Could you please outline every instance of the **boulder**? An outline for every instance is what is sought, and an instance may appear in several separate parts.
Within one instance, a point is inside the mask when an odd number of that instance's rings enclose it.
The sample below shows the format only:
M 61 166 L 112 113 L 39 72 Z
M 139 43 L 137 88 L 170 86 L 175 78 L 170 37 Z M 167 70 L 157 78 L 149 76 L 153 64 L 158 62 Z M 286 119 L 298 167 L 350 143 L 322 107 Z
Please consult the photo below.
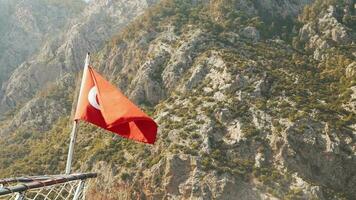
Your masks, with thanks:
M 240 34 L 244 37 L 250 39 L 255 42 L 257 42 L 260 38 L 260 33 L 255 27 L 249 26 L 245 28 L 241 31 L 242 32 Z

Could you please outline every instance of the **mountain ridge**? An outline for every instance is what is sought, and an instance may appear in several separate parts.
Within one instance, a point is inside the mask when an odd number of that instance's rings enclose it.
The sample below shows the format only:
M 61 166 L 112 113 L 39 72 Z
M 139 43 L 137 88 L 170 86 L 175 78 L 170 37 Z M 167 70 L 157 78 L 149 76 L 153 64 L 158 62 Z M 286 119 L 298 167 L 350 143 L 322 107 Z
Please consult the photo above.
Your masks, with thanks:
M 1 97 L 0 103 L 1 105 L 0 109 L 1 113 L 5 113 L 31 99 L 38 90 L 45 88 L 50 81 L 60 77 L 66 73 L 75 72 L 82 68 L 82 57 L 89 51 L 94 51 L 100 47 L 110 35 L 117 31 L 127 23 L 134 17 L 136 12 L 138 13 L 145 7 L 149 5 L 142 1 L 132 1 L 128 4 L 122 1 L 118 1 L 114 4 L 107 4 L 108 1 L 98 0 L 92 1 L 84 12 L 84 16 L 73 20 L 73 25 L 69 27 L 67 32 L 61 32 L 56 38 L 45 43 L 43 47 L 34 57 L 23 63 L 12 73 L 12 77 L 3 85 L 0 93 Z M 132 12 L 122 13 L 123 9 L 128 10 L 132 9 Z
M 101 48 L 93 56 L 93 66 L 115 84 L 157 121 L 160 126 L 158 142 L 153 146 L 147 146 L 114 137 L 100 129 L 80 123 L 74 171 L 96 170 L 102 175 L 90 186 L 89 193 L 92 199 L 231 199 L 237 196 L 243 199 L 352 199 L 356 182 L 355 171 L 355 115 L 354 44 L 355 34 L 353 25 L 355 12 L 352 1 L 315 1 L 304 8 L 297 20 L 293 10 L 289 18 L 283 11 L 268 19 L 260 9 L 266 7 L 265 12 L 270 12 L 269 6 L 260 6 L 266 1 L 246 1 L 232 0 L 210 1 L 183 1 L 165 0 L 147 10 Z M 0 143 L 13 148 L 25 141 L 25 148 L 33 150 L 27 160 L 21 161 L 27 154 L 21 151 L 11 160 L 0 160 L 3 166 L 17 165 L 14 169 L 0 169 L 0 174 L 59 172 L 63 170 L 68 137 L 70 126 L 68 117 L 72 106 L 75 80 L 72 73 L 59 78 L 53 89 L 36 98 L 51 105 L 61 102 L 57 107 L 66 110 L 42 115 L 43 107 L 34 112 L 41 116 L 53 117 L 53 121 L 27 125 L 40 128 L 41 124 L 55 123 L 46 130 L 35 130 L 44 133 L 33 136 L 33 130 L 17 130 Z M 285 4 L 296 3 L 300 10 L 308 1 L 284 1 L 280 4 L 283 9 Z M 23 116 L 17 115 L 19 127 L 27 128 Z M 54 159 L 41 153 L 47 149 L 58 159 Z M 30 167 L 37 164 L 43 167 L 35 170 Z M 3 150 L 2 155 L 9 155 L 10 150 Z M 24 114 L 29 108 L 22 108 Z M 41 146 L 33 148 L 36 143 Z
M 35 52 L 39 50 L 40 46 L 54 34 L 67 26 L 67 19 L 70 19 L 76 16 L 78 11 L 84 7 L 84 3 L 80 0 L 54 1 L 46 1 L 42 0 L 30 1 L 4 1 L 1 2 L 2 15 L 3 22 L 0 22 L 1 24 L 0 32 L 2 35 L 0 43 L 0 50 L 1 56 L 0 60 L 2 64 L 0 70 L 1 70 L 0 83 L 3 85 L 15 68 L 27 59 L 29 59 Z M 68 4 L 72 4 L 69 7 Z

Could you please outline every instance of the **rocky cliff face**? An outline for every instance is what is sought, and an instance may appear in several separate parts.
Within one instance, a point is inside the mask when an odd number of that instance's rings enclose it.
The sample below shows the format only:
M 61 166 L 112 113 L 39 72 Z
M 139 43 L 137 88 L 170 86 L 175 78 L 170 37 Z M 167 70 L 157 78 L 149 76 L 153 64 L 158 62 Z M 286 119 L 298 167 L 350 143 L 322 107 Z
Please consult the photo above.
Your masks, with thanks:
M 104 34 L 88 25 L 74 25 L 70 32 L 60 37 L 75 38 L 65 45 L 54 48 L 46 47 L 46 53 L 58 49 L 53 54 L 43 53 L 31 64 L 24 63 L 23 69 L 31 69 L 36 76 L 31 83 L 40 82 L 27 97 L 21 100 L 32 99 L 0 124 L 5 140 L 0 142 L 10 150 L 0 150 L 0 155 L 9 155 L 11 151 L 16 152 L 16 158 L 0 160 L 0 174 L 39 173 L 57 173 L 63 170 L 69 127 L 67 123 L 71 107 L 75 78 L 72 72 L 78 70 L 84 57 L 85 47 L 95 51 L 93 66 L 121 89 L 159 123 L 159 137 L 155 146 L 148 146 L 115 137 L 111 134 L 82 123 L 78 140 L 75 169 L 79 171 L 97 171 L 101 176 L 90 185 L 89 196 L 93 199 L 237 199 L 343 199 L 352 199 L 355 195 L 356 178 L 355 163 L 356 137 L 354 60 L 355 56 L 355 9 L 353 1 L 316 1 L 302 9 L 309 1 L 250 1 L 230 0 L 208 1 L 183 1 L 165 0 L 147 10 L 103 46 L 90 46 L 92 39 L 110 37 L 121 28 Z M 110 1 L 99 1 L 92 4 L 84 15 L 93 20 L 101 19 L 106 22 L 106 17 L 101 18 L 101 6 L 113 6 Z M 25 86 L 14 81 L 4 97 L 18 106 L 20 101 L 11 101 L 15 95 L 24 94 Z M 38 73 L 39 58 L 47 59 L 50 54 L 54 60 L 45 65 L 42 61 L 42 68 L 48 70 Z M 21 150 L 14 150 L 17 144 L 24 144 L 24 149 L 35 149 L 28 155 Z M 51 62 L 60 62 L 62 67 L 54 76 Z M 43 151 L 50 148 L 55 158 L 43 156 Z M 52 85 L 32 98 L 34 94 L 43 88 L 44 82 Z M 114 10 L 104 9 L 105 16 L 113 16 Z M 82 50 L 72 50 L 82 43 L 87 44 Z M 130 4 L 133 9 L 147 4 Z M 112 22 L 111 26 L 102 25 L 106 28 L 115 27 L 117 22 Z M 17 168 L 5 169 L 10 165 L 21 166 Z M 117 2 L 116 10 L 125 6 Z M 22 82 L 31 80 L 20 75 Z M 34 164 L 41 167 L 32 170 Z M 27 161 L 20 158 L 32 157 Z M 53 111 L 43 114 L 43 110 Z
M 3 84 L 0 94 L 0 110 L 2 114 L 18 106 L 22 105 L 32 98 L 39 91 L 47 87 L 54 80 L 69 72 L 73 73 L 81 69 L 83 57 L 88 51 L 93 52 L 97 51 L 100 47 L 131 20 L 149 6 L 151 2 L 142 1 L 140 0 L 127 2 L 125 1 L 115 1 L 97 0 L 90 3 L 81 16 L 68 22 L 72 25 L 67 27 L 65 31 L 62 31 L 54 37 L 44 43 L 41 50 L 37 52 L 34 56 L 29 59 L 16 68 L 7 82 Z M 49 26 L 48 28 L 55 31 L 59 29 L 53 29 Z
M 354 106 L 352 94 L 354 81 L 345 69 L 353 65 L 354 56 L 347 51 L 337 50 L 342 44 L 354 50 L 353 44 L 347 45 L 354 40 L 353 29 L 339 19 L 355 12 L 346 4 L 335 4 L 318 1 L 304 11 L 300 18 L 313 11 L 317 18 L 301 19 L 304 24 L 294 35 L 294 43 L 305 49 L 295 49 L 288 41 L 288 35 L 285 40 L 262 38 L 263 26 L 241 21 L 243 25 L 228 28 L 229 24 L 220 32 L 214 32 L 218 27 L 204 29 L 198 26 L 182 25 L 172 23 L 157 31 L 140 32 L 138 36 L 128 40 L 124 37 L 114 47 L 106 48 L 100 53 L 98 67 L 108 74 L 134 100 L 155 106 L 155 115 L 160 127 L 160 141 L 148 154 L 141 155 L 138 151 L 116 148 L 126 153 L 116 160 L 122 159 L 129 163 L 134 160 L 142 160 L 142 162 L 116 168 L 115 161 L 103 159 L 112 164 L 111 170 L 105 172 L 99 181 L 110 180 L 112 187 L 108 189 L 106 198 L 120 198 L 114 190 L 121 194 L 121 198 L 175 199 L 233 199 L 237 197 L 244 199 L 310 199 L 351 198 L 355 195 L 353 189 L 356 183 L 354 165 L 355 147 L 354 112 L 343 105 Z M 333 51 L 329 51 L 324 47 L 316 47 L 324 50 L 324 61 L 319 59 L 312 50 L 314 34 L 319 32 L 326 35 L 321 37 L 334 47 Z M 214 17 L 218 16 L 226 22 L 229 17 L 229 11 L 222 9 L 228 3 L 215 1 L 208 4 L 208 14 Z M 258 15 L 260 8 L 236 1 L 237 9 L 247 5 L 249 17 Z M 338 19 L 329 14 L 333 8 L 343 11 Z M 345 79 L 344 83 L 330 81 L 331 77 Z M 332 117 L 332 112 L 343 112 L 344 117 Z M 339 75 L 327 72 L 332 65 Z M 335 57 L 344 63 L 330 64 Z M 337 89 L 328 90 L 329 84 L 337 84 Z M 313 22 L 316 30 L 305 31 Z M 318 5 L 326 8 L 319 11 L 314 10 Z M 291 17 L 296 9 L 291 9 L 287 16 Z M 100 163 L 94 169 L 100 169 L 106 164 Z M 337 98 L 334 94 L 342 94 L 347 96 Z M 276 16 L 287 17 L 282 12 Z M 263 8 L 264 3 L 255 2 Z M 115 189 L 116 183 L 122 186 Z M 331 29 L 334 34 L 326 32 Z M 98 186 L 97 191 L 104 189 Z M 331 52 L 339 52 L 331 56 Z M 283 5 L 277 8 L 287 8 Z M 329 106 L 334 108 L 325 110 Z M 183 7 L 182 12 L 187 14 Z
M 3 0 L 0 3 L 0 32 L 1 36 L 0 41 L 0 84 L 3 85 L 4 83 L 15 68 L 38 51 L 45 41 L 49 40 L 55 34 L 62 31 L 66 27 L 68 20 L 78 15 L 84 7 L 84 2 L 79 0 L 55 1 L 33 0 L 35 1 L 21 1 L 17 0 L 13 1 Z

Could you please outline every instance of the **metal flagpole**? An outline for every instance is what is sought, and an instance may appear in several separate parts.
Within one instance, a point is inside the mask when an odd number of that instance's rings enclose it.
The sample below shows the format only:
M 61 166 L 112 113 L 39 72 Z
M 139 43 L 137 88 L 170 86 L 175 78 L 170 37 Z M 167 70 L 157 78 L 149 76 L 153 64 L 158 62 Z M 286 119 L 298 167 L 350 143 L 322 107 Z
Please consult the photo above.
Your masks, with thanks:
M 73 159 L 74 147 L 76 140 L 77 131 L 78 127 L 78 122 L 75 120 L 73 124 L 73 127 L 71 132 L 71 136 L 69 148 L 67 159 L 65 174 L 69 175 L 71 172 L 72 161 Z M 85 79 L 87 71 L 86 69 L 88 68 L 90 61 L 90 53 L 88 53 L 86 57 L 85 62 L 83 74 L 81 84 L 80 90 L 78 98 L 78 102 L 81 95 Z

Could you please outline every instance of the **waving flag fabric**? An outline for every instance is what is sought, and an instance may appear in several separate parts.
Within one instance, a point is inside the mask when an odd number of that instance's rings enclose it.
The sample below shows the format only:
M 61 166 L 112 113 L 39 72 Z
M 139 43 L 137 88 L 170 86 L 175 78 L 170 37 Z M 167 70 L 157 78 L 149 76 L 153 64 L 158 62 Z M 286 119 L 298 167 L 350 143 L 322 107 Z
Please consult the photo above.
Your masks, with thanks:
M 90 67 L 86 67 L 84 70 L 83 79 L 74 120 L 83 120 L 89 122 L 119 135 L 123 137 L 142 142 L 152 144 L 155 142 L 157 130 L 157 125 L 154 121 L 135 105 L 115 87 L 107 81 L 98 73 Z

